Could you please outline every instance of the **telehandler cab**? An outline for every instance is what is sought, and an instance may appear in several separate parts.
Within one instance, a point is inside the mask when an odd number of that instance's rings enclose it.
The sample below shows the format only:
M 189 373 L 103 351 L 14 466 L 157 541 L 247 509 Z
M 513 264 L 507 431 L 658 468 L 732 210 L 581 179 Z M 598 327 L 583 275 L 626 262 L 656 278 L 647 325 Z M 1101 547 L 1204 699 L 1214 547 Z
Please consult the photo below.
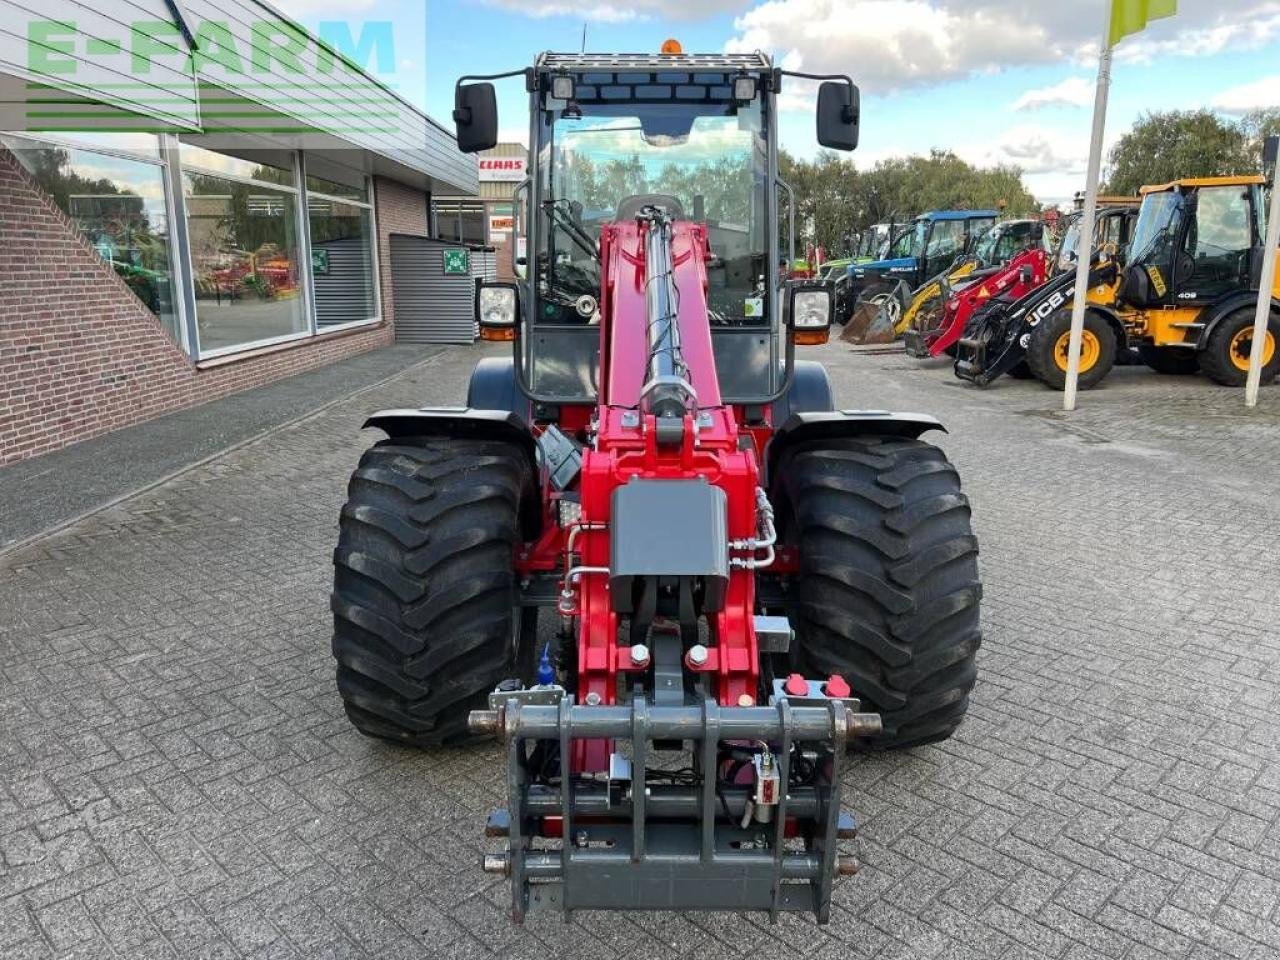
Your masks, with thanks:
M 530 98 L 530 178 L 518 188 L 530 265 L 526 280 L 478 286 L 477 317 L 486 338 L 511 341 L 511 356 L 483 358 L 473 373 L 466 408 L 384 410 L 366 423 L 388 434 L 361 458 L 342 509 L 333 598 L 338 687 L 352 723 L 367 735 L 424 747 L 492 734 L 505 741 L 506 808 L 491 815 L 484 834 L 502 845 L 483 857 L 484 870 L 510 877 L 514 921 L 531 911 L 605 909 L 806 911 L 827 922 L 834 880 L 857 869 L 838 845 L 856 833 L 841 805 L 847 747 L 902 748 L 947 738 L 965 715 L 980 640 L 977 547 L 957 473 L 941 451 L 918 437 L 941 426 L 932 416 L 837 409 L 823 367 L 795 360 L 795 345 L 825 341 L 832 317 L 828 289 L 780 283 L 778 145 L 776 98 L 786 75 L 761 54 L 544 54 L 522 75 Z M 817 79 L 817 141 L 847 151 L 858 143 L 859 92 L 846 76 Z M 498 137 L 494 76 L 459 80 L 454 117 L 462 150 L 486 150 Z M 539 639 L 537 614 L 546 608 L 562 622 L 558 647 Z
M 1263 179 L 1262 175 L 1187 179 L 1141 189 L 1142 202 L 1127 253 L 1106 245 L 1090 269 L 1090 293 L 1082 338 L 1079 387 L 1094 387 L 1110 372 L 1118 353 L 1134 347 L 1147 365 L 1162 373 L 1192 373 L 1199 369 L 1218 384 L 1242 386 L 1247 376 L 1263 257 L 1264 229 Z M 992 304 L 977 313 L 961 343 L 955 369 L 957 376 L 983 386 L 1024 359 L 1035 377 L 1056 390 L 1065 386 L 1073 295 L 1073 274 L 1067 273 L 1015 303 Z M 1272 309 L 1263 353 L 1262 383 L 1272 381 L 1280 370 L 1280 282 L 1260 295 L 1271 297 Z

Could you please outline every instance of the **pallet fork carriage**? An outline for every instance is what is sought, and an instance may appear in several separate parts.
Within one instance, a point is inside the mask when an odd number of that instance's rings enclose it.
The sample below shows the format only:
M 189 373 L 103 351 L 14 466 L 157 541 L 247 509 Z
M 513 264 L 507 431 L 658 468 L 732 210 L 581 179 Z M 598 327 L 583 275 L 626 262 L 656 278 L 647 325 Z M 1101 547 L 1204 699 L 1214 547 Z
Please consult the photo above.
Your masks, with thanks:
M 382 411 L 368 422 L 388 435 L 361 458 L 341 518 L 332 603 L 338 687 L 352 723 L 369 735 L 424 748 L 494 734 L 506 744 L 506 805 L 488 819 L 483 869 L 510 878 L 514 921 L 536 911 L 703 909 L 809 913 L 826 923 L 836 878 L 854 873 L 852 817 L 842 812 L 846 749 L 895 749 L 945 739 L 961 722 L 976 675 L 981 587 L 967 501 L 943 452 L 919 438 L 942 427 L 931 416 L 837 409 L 822 366 L 796 360 L 796 349 L 829 338 L 832 293 L 825 285 L 780 281 L 779 200 L 790 192 L 777 176 L 776 97 L 786 75 L 761 54 L 697 55 L 544 54 L 522 75 L 530 98 L 531 176 L 518 190 L 529 268 L 518 283 L 480 283 L 475 306 L 483 338 L 511 344 L 509 358 L 487 357 L 474 370 L 465 408 Z M 844 76 L 816 78 L 818 142 L 845 151 L 858 143 L 858 89 Z M 494 77 L 461 79 L 454 100 L 459 145 L 468 152 L 491 148 L 498 131 Z M 556 640 L 538 634 L 539 613 L 561 625 Z

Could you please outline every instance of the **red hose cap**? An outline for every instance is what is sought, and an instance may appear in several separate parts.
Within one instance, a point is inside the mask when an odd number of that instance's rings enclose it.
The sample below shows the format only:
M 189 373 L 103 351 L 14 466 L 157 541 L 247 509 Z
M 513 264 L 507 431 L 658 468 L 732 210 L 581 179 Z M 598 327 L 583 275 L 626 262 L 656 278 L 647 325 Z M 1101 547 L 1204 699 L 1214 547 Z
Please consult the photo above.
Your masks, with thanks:
M 839 699 L 848 698 L 851 694 L 851 688 L 841 675 L 837 674 L 832 674 L 824 686 L 824 691 L 827 696 L 832 698 Z
M 792 696 L 806 696 L 809 692 L 809 688 L 808 683 L 803 676 L 798 673 L 791 673 L 785 682 L 784 687 L 784 692 Z

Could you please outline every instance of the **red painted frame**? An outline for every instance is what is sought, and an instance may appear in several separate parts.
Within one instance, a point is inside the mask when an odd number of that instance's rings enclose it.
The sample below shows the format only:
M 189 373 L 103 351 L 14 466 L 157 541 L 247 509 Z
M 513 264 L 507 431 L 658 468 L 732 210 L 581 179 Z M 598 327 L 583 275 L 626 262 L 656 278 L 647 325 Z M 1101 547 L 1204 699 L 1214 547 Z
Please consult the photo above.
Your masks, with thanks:
M 578 489 L 582 509 L 572 557 L 566 555 L 570 530 L 558 526 L 554 500 L 545 502 L 546 533 L 517 554 L 517 571 L 526 575 L 567 570 L 570 564 L 603 569 L 609 562 L 609 521 L 613 490 L 634 478 L 661 479 L 701 478 L 725 491 L 729 538 L 742 541 L 757 536 L 756 490 L 760 483 L 760 455 L 773 430 L 769 425 L 740 428 L 741 410 L 721 403 L 708 317 L 706 264 L 710 253 L 705 226 L 687 222 L 673 224 L 674 279 L 679 292 L 677 317 L 683 355 L 697 399 L 697 415 L 686 414 L 683 444 L 677 448 L 658 447 L 654 418 L 639 410 L 648 353 L 644 245 L 646 225 L 636 222 L 605 225 L 601 233 L 600 394 L 594 413 L 594 443 L 584 450 Z M 755 570 L 732 566 L 723 609 L 712 616 L 708 661 L 697 666 L 686 661 L 686 669 L 710 674 L 710 690 L 722 705 L 754 704 L 759 684 L 759 658 L 754 626 Z M 588 571 L 573 585 L 572 612 L 577 618 L 578 702 L 616 703 L 622 676 L 642 667 L 632 663 L 627 643 L 619 639 L 619 616 L 611 606 L 607 574 Z M 572 764 L 576 772 L 605 770 L 611 745 L 604 741 L 580 741 Z M 584 423 L 564 417 L 560 429 L 585 434 Z
M 1041 248 L 1032 248 L 1019 254 L 997 273 L 968 284 L 952 295 L 946 304 L 940 333 L 926 343 L 930 356 L 937 357 L 960 340 L 970 319 L 979 307 L 993 297 L 1009 294 L 1015 299 L 1019 299 L 1048 281 L 1049 255 Z M 1031 266 L 1032 276 L 1028 282 L 1021 279 L 1022 269 Z

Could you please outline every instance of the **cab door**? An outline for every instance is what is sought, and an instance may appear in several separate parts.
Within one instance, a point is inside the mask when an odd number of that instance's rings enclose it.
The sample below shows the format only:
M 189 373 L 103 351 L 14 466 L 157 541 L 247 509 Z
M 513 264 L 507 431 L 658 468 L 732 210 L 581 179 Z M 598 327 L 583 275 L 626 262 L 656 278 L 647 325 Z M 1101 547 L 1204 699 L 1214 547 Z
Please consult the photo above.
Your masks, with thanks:
M 925 249 L 921 258 L 919 277 L 916 285 L 949 268 L 956 258 L 965 252 L 966 236 L 966 221 L 957 219 L 951 220 L 936 220 L 932 222 Z
M 1175 265 L 1174 289 L 1176 302 L 1186 305 L 1211 303 L 1227 294 L 1250 286 L 1254 251 L 1262 242 L 1256 235 L 1255 219 L 1250 185 L 1201 187 L 1192 206 Z

